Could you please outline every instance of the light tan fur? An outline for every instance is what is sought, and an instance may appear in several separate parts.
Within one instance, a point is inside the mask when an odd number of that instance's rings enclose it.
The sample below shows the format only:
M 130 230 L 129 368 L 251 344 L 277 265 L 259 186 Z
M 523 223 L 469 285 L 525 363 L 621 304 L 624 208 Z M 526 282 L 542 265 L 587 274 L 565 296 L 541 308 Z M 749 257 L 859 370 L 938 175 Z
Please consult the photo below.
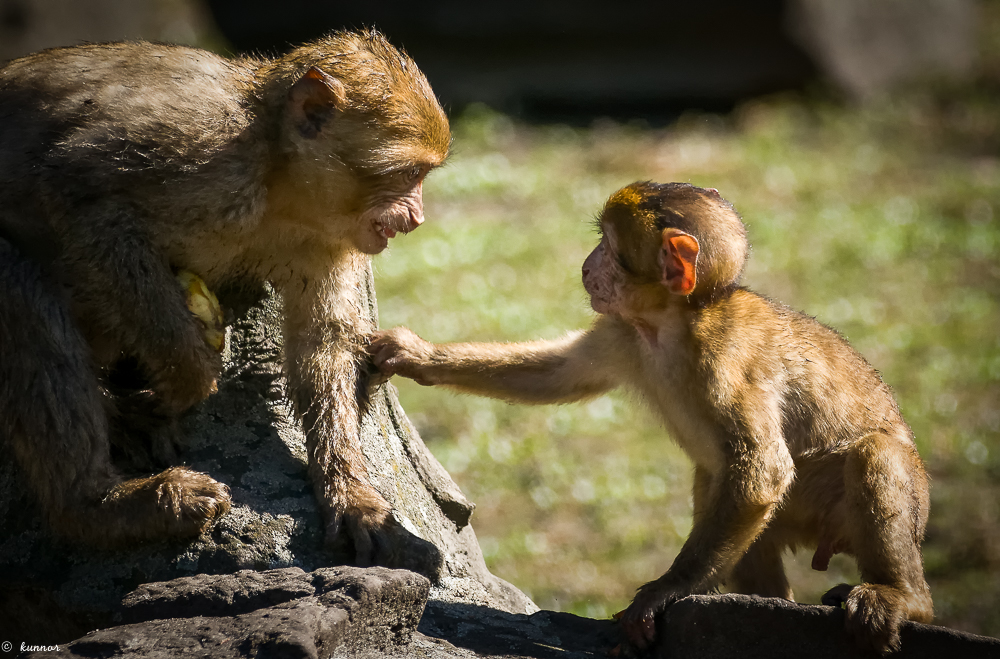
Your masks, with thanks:
M 429 385 L 446 385 L 463 391 L 526 403 L 557 403 L 582 399 L 621 385 L 635 390 L 658 413 L 667 430 L 694 462 L 694 525 L 668 573 L 641 588 L 621 619 L 629 643 L 641 649 L 654 641 L 656 615 L 676 599 L 727 584 L 733 591 L 792 598 L 780 557 L 785 548 L 817 547 L 814 566 L 824 570 L 832 552 L 855 556 L 864 584 L 830 592 L 846 601 L 848 631 L 861 645 L 885 652 L 899 646 L 899 624 L 905 619 L 928 622 L 933 617 L 930 593 L 923 576 L 920 548 L 929 507 L 927 477 L 911 436 L 890 391 L 873 368 L 834 331 L 813 319 L 737 285 L 749 250 L 741 219 L 717 191 L 680 184 L 636 183 L 613 195 L 600 215 L 602 241 L 584 263 L 583 282 L 599 315 L 590 330 L 560 340 L 509 344 L 430 344 L 403 327 L 376 334 L 370 350 L 383 374 L 399 374 Z

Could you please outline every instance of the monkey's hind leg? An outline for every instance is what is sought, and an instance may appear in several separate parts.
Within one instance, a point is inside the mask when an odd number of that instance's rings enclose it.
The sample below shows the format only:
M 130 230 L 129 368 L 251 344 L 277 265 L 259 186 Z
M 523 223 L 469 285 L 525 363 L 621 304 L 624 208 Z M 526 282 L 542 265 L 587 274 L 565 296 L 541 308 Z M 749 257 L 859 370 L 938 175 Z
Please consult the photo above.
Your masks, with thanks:
M 26 485 L 31 488 L 55 532 L 96 545 L 119 545 L 138 540 L 197 534 L 229 508 L 228 488 L 205 475 L 185 469 L 171 469 L 155 477 L 122 482 L 111 461 L 106 403 L 91 361 L 90 350 L 69 311 L 69 302 L 44 277 L 37 265 L 21 256 L 9 243 L 0 238 L 0 438 L 8 444 Z
M 847 632 L 861 644 L 882 653 L 900 648 L 899 628 L 904 620 L 930 622 L 934 615 L 929 587 L 924 578 L 920 548 L 929 509 L 928 484 L 922 463 L 912 444 L 882 433 L 873 433 L 861 441 L 848 455 L 844 469 L 845 495 L 849 513 L 847 530 L 863 582 L 844 596 Z M 836 599 L 836 587 L 829 595 Z

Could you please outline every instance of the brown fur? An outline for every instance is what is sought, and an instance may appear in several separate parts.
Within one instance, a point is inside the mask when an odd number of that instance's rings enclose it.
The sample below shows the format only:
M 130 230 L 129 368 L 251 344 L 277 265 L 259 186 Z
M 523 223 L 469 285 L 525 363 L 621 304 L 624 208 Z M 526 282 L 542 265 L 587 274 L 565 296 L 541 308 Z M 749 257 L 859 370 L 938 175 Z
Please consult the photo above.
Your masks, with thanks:
M 197 274 L 230 305 L 245 304 L 269 281 L 284 299 L 285 369 L 290 395 L 306 429 L 310 471 L 332 541 L 344 522 L 351 529 L 362 563 L 372 560 L 372 534 L 391 521 L 387 502 L 370 486 L 357 438 L 366 376 L 364 342 L 372 327 L 357 305 L 369 255 L 381 251 L 395 232 L 414 230 L 422 221 L 422 178 L 446 157 L 450 141 L 448 121 L 416 64 L 374 31 L 329 35 L 275 60 L 227 60 L 197 49 L 151 43 L 111 43 L 50 50 L 10 62 L 0 70 L 0 292 L 0 438 L 8 444 L 53 526 L 64 534 L 102 545 L 198 533 L 229 508 L 228 488 L 205 475 L 178 467 L 152 477 L 125 481 L 110 458 L 110 439 L 132 456 L 171 456 L 173 419 L 212 392 L 221 365 L 173 275 L 181 269 Z M 142 440 L 154 444 L 148 452 L 135 447 Z
M 865 583 L 839 592 L 846 601 L 848 631 L 862 644 L 883 652 L 899 646 L 899 624 L 906 619 L 928 622 L 934 614 L 919 552 L 929 507 L 927 478 L 910 433 L 889 390 L 875 370 L 834 331 L 812 319 L 737 285 L 749 250 L 740 216 L 716 192 L 681 184 L 636 183 L 612 195 L 600 217 L 603 239 L 584 264 L 583 281 L 599 316 L 590 330 L 560 340 L 514 344 L 429 344 L 404 328 L 377 333 L 370 349 L 383 374 L 401 374 L 422 383 L 448 385 L 464 391 L 526 403 L 555 403 L 576 400 L 622 385 L 635 389 L 659 414 L 668 431 L 694 461 L 694 526 L 668 573 L 641 588 L 621 620 L 630 644 L 643 648 L 655 639 L 655 615 L 681 596 L 707 592 L 725 582 L 736 592 L 792 598 L 780 557 L 785 548 L 817 547 L 814 566 L 824 570 L 830 555 L 841 552 L 855 556 Z

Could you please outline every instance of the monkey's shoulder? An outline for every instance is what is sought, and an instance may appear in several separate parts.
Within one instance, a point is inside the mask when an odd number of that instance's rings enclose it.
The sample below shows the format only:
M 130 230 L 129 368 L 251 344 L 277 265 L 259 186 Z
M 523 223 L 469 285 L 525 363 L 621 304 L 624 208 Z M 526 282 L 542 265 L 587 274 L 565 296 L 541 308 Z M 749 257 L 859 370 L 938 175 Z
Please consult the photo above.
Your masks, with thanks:
M 709 305 L 699 313 L 696 324 L 699 333 L 707 335 L 722 334 L 731 337 L 735 334 L 743 334 L 742 339 L 757 342 L 786 341 L 791 337 L 799 337 L 848 347 L 848 343 L 841 333 L 812 316 L 766 296 L 741 286 L 727 296 Z
M 692 325 L 693 337 L 708 359 L 746 361 L 743 370 L 767 369 L 786 370 L 791 365 L 807 370 L 841 370 L 845 368 L 874 382 L 881 379 L 860 353 L 853 348 L 842 334 L 811 316 L 746 288 L 738 288 L 730 295 L 702 310 Z

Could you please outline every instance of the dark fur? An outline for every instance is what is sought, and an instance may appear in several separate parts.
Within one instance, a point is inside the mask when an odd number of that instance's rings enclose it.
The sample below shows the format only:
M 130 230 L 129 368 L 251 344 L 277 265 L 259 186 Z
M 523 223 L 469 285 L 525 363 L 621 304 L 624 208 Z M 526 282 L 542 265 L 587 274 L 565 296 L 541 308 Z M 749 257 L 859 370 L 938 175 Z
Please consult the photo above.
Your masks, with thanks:
M 246 309 L 268 280 L 284 298 L 286 371 L 291 396 L 305 424 L 312 474 L 332 539 L 346 520 L 363 554 L 371 549 L 370 533 L 388 521 L 388 504 L 370 487 L 358 443 L 358 387 L 365 374 L 362 338 L 370 329 L 354 303 L 367 267 L 366 255 L 384 249 L 383 225 L 405 232 L 420 222 L 420 180 L 448 154 L 448 123 L 417 66 L 375 32 L 332 34 L 276 60 L 227 60 L 198 49 L 147 43 L 98 44 L 46 51 L 11 62 L 0 70 L 0 379 L 0 439 L 9 445 L 53 526 L 62 533 L 102 545 L 199 532 L 230 507 L 228 489 L 207 476 L 178 467 L 149 478 L 125 481 L 111 459 L 112 451 L 130 466 L 173 461 L 176 417 L 212 393 L 222 362 L 207 343 L 174 276 L 179 269 L 196 273 L 227 302 Z

